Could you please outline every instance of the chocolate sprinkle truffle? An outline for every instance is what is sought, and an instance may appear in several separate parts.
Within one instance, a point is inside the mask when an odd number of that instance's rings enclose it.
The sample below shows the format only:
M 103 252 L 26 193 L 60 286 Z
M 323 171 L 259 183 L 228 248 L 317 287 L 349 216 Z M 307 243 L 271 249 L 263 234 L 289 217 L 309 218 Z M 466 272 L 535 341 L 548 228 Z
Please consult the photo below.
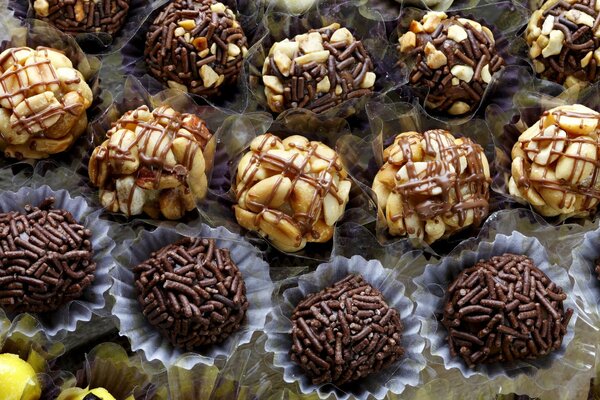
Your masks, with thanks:
M 442 238 L 446 238 L 470 226 L 477 226 L 487 217 L 489 210 L 489 189 L 491 182 L 489 165 L 482 147 L 467 138 L 456 138 L 448 131 L 439 129 L 426 131 L 422 134 L 415 132 L 405 132 L 396 136 L 394 143 L 384 150 L 384 164 L 375 177 L 372 188 L 377 195 L 379 208 L 384 214 L 389 234 L 396 236 L 406 236 L 432 243 Z
M 202 96 L 219 96 L 224 86 L 235 84 L 243 66 L 243 59 L 247 51 L 247 39 L 232 10 L 216 0 L 174 0 L 167 5 L 154 21 L 146 35 L 145 57 L 150 74 L 167 84 L 168 86 Z
M 369 284 L 360 275 L 349 275 L 344 279 L 317 293 L 310 295 L 300 302 L 291 316 L 293 345 L 290 352 L 292 360 L 300 365 L 315 385 L 330 383 L 340 386 L 378 372 L 394 363 L 403 356 L 404 350 L 400 344 L 403 328 L 398 311 L 390 308 L 380 292 Z
M 93 282 L 96 265 L 92 258 L 91 231 L 75 220 L 71 213 L 65 210 L 53 208 L 54 198 L 47 198 L 38 208 L 26 204 L 24 213 L 14 211 L 0 214 L 0 306 L 10 312 L 46 312 L 55 310 L 65 303 L 80 298 L 84 290 Z
M 573 313 L 573 309 L 564 310 L 563 303 L 568 295 L 535 266 L 530 258 L 522 255 L 505 254 L 486 261 L 480 261 L 474 266 L 463 271 L 449 287 L 442 322 L 448 331 L 448 343 L 453 357 L 460 355 L 471 369 L 478 364 L 486 364 L 498 362 L 510 362 L 521 359 L 536 359 L 560 348 L 570 319 Z
M 546 79 L 551 80 L 569 87 L 574 85 L 597 81 L 599 77 L 597 72 L 600 59 L 600 2 L 593 0 L 576 1 L 572 0 L 548 0 L 539 9 L 532 13 L 526 32 L 526 40 L 529 47 L 529 54 L 536 72 Z
M 338 22 L 324 28 L 311 30 L 307 33 L 275 43 L 272 47 L 264 63 L 262 74 L 266 97 L 270 110 L 279 114 L 287 109 L 304 108 L 319 114 L 347 100 L 369 95 L 373 92 L 376 76 L 374 72 L 374 65 L 362 42 L 356 39 L 347 28 L 342 28 Z
M 165 247 L 151 254 L 151 258 L 134 268 L 139 302 L 148 321 L 160 331 L 174 346 L 188 350 L 222 342 L 239 329 L 245 318 L 248 305 L 244 280 L 240 271 L 231 258 L 228 249 L 218 248 L 214 239 L 192 238 L 184 238 L 176 243 Z
M 35 0 L 33 4 L 36 18 L 52 24 L 62 31 L 70 34 L 87 33 L 102 33 L 115 34 L 120 30 L 126 19 L 130 6 L 130 0 Z
M 447 113 L 451 115 L 461 115 L 474 111 L 479 105 L 483 95 L 494 74 L 502 69 L 505 61 L 497 51 L 493 34 L 489 28 L 475 21 L 457 16 L 448 17 L 445 13 L 429 11 L 420 21 L 413 20 L 407 32 L 403 33 L 399 40 L 400 64 L 412 67 L 408 80 L 425 102 L 425 107 L 433 111 Z

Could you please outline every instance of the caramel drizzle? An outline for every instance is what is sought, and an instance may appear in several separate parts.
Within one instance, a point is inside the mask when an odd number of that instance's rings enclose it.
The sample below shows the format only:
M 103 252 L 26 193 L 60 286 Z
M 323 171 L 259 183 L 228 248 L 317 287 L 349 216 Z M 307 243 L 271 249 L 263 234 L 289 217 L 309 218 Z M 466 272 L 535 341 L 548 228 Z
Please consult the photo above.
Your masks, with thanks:
M 536 149 L 527 149 L 527 145 L 531 142 L 542 142 L 552 140 L 552 145 L 549 158 L 554 156 L 558 159 L 564 157 L 575 160 L 574 165 L 567 180 L 561 179 L 552 180 L 547 177 L 549 169 L 546 165 L 541 179 L 535 179 L 531 177 L 531 170 L 532 162 L 525 156 L 524 161 L 524 166 L 527 170 L 516 183 L 518 187 L 528 189 L 533 186 L 539 194 L 539 189 L 556 191 L 561 193 L 560 208 L 564 208 L 569 194 L 577 196 L 583 196 L 583 204 L 577 210 L 587 210 L 595 208 L 600 198 L 600 189 L 598 183 L 600 164 L 600 141 L 597 137 L 594 142 L 586 139 L 594 139 L 588 136 L 569 137 L 568 131 L 565 138 L 557 138 L 560 129 L 560 117 L 581 118 L 580 128 L 583 128 L 583 119 L 596 119 L 600 125 L 600 115 L 568 111 L 556 110 L 551 113 L 555 119 L 553 137 L 537 136 L 528 141 L 518 142 L 524 153 L 539 153 L 541 145 Z M 573 184 L 572 181 L 575 177 L 575 173 L 580 166 L 583 172 L 587 162 L 594 166 L 591 178 L 585 185 Z M 580 155 L 584 143 L 593 143 L 596 147 L 596 158 L 592 159 Z M 550 111 L 545 111 L 538 124 L 541 133 L 544 129 L 543 125 L 544 119 L 550 115 Z M 567 154 L 566 150 L 573 143 L 579 145 L 575 154 Z M 560 152 L 557 146 L 559 141 L 565 141 L 564 150 Z M 557 163 L 556 159 L 552 164 Z
M 402 200 L 403 212 L 391 216 L 391 220 L 395 222 L 402 219 L 409 234 L 413 234 L 406 219 L 415 214 L 423 221 L 450 214 L 457 215 L 459 219 L 459 226 L 464 226 L 469 210 L 473 210 L 473 217 L 475 226 L 488 214 L 489 206 L 489 186 L 491 179 L 485 176 L 483 165 L 480 157 L 485 157 L 482 147 L 467 138 L 462 138 L 462 144 L 456 144 L 445 135 L 446 131 L 438 129 L 424 132 L 422 136 L 425 141 L 425 154 L 436 159 L 427 163 L 427 168 L 424 174 L 426 178 L 420 178 L 413 160 L 413 155 L 410 145 L 410 140 L 422 135 L 415 135 L 401 138 L 398 143 L 404 157 L 407 174 L 409 178 L 406 183 L 396 184 L 392 191 L 399 194 Z M 464 172 L 459 174 L 456 171 L 460 171 L 460 160 L 464 155 L 467 165 Z M 462 188 L 468 188 L 467 194 L 462 193 Z M 452 199 L 451 194 L 455 196 L 456 200 Z M 450 170 L 451 165 L 454 171 Z
M 268 132 L 263 138 L 257 150 L 253 154 L 239 181 L 244 183 L 243 188 L 237 192 L 237 200 L 257 182 L 255 176 L 263 162 L 269 164 L 271 171 L 276 167 L 280 173 L 265 204 L 247 199 L 247 203 L 261 210 L 255 217 L 255 227 L 259 224 L 265 213 L 269 212 L 275 215 L 279 224 L 282 219 L 297 227 L 304 237 L 309 234 L 318 239 L 318 234 L 313 228 L 319 218 L 324 199 L 328 193 L 335 197 L 339 204 L 343 204 L 343 200 L 337 192 L 338 188 L 334 184 L 333 176 L 330 172 L 333 168 L 338 174 L 342 169 L 337 152 L 334 158 L 329 159 L 316 153 L 318 142 L 312 142 L 306 147 L 290 144 L 290 146 L 308 153 L 304 155 L 296 153 L 289 160 L 267 153 L 269 142 L 273 148 L 277 142 L 281 143 L 280 139 Z M 291 216 L 282 211 L 267 206 L 272 202 L 279 187 L 285 177 L 291 179 L 292 185 L 284 201 L 289 201 L 298 182 L 302 180 L 315 188 L 307 213 L 296 212 Z M 306 168 L 313 156 L 328 163 L 328 166 L 315 177 L 310 173 L 305 172 Z M 301 164 L 297 166 L 293 163 L 299 157 L 305 157 Z M 333 178 L 327 179 L 326 174 L 330 174 Z
M 48 56 L 48 48 L 39 47 L 35 50 L 39 54 L 31 54 L 30 57 L 45 58 L 28 65 L 23 66 L 18 63 L 17 53 L 21 51 L 34 51 L 26 47 L 17 47 L 9 50 L 0 60 L 0 67 L 11 60 L 13 65 L 0 76 L 0 84 L 4 92 L 0 95 L 0 101 L 7 100 L 12 110 L 23 101 L 29 111 L 30 116 L 19 116 L 13 112 L 16 120 L 11 123 L 11 128 L 25 131 L 31 135 L 38 133 L 43 137 L 43 131 L 51 127 L 46 125 L 46 121 L 53 118 L 57 115 L 62 115 L 69 113 L 75 114 L 76 105 L 66 106 L 61 104 L 46 108 L 36 113 L 30 104 L 29 97 L 38 94 L 37 87 L 43 87 L 44 91 L 52 91 L 51 86 L 61 84 Z M 31 75 L 47 76 L 49 72 L 53 78 L 32 84 L 29 83 L 29 79 L 22 79 Z M 8 80 L 16 80 L 16 85 L 12 84 L 13 91 L 8 84 Z M 42 128 L 42 132 L 37 132 L 32 129 L 37 125 Z M 65 83 L 79 83 L 80 78 Z M 16 102 L 15 98 L 24 97 L 21 102 Z
M 136 183 L 145 178 L 144 174 L 149 170 L 154 180 L 153 187 L 156 191 L 163 173 L 173 173 L 180 177 L 180 180 L 187 179 L 188 172 L 192 167 L 192 163 L 198 151 L 203 151 L 212 136 L 204 121 L 197 117 L 190 114 L 184 114 L 173 111 L 172 115 L 166 112 L 171 108 L 165 105 L 152 111 L 153 118 L 151 122 L 144 122 L 139 120 L 139 111 L 150 111 L 146 105 L 135 110 L 127 112 L 116 122 L 107 134 L 108 140 L 116 132 L 121 129 L 127 129 L 134 125 L 135 140 L 125 148 L 123 141 L 125 136 L 116 144 L 108 144 L 107 149 L 103 148 L 98 152 L 95 160 L 96 170 L 100 170 L 102 163 L 106 163 L 109 169 L 109 174 L 112 178 L 111 187 L 116 186 L 116 180 L 123 177 L 112 171 L 109 154 L 119 163 L 130 161 L 135 161 L 131 151 L 137 146 L 139 159 L 141 164 L 136 173 Z M 173 141 L 180 137 L 188 138 L 183 160 L 172 168 L 165 164 L 167 153 L 171 150 Z M 150 139 L 154 137 L 153 133 L 159 133 L 157 142 L 150 156 L 146 154 L 150 146 Z M 131 190 L 127 201 L 128 214 L 131 214 L 134 190 Z M 181 129 L 191 132 L 191 136 L 179 134 Z M 192 121 L 187 121 L 188 117 Z

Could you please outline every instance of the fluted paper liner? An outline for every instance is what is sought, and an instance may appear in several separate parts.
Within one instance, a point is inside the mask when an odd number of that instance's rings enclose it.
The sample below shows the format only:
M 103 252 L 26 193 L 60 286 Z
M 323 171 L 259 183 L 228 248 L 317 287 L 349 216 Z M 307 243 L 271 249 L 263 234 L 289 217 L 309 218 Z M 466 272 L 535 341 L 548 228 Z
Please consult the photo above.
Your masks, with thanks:
M 113 261 L 111 255 L 114 243 L 108 235 L 110 225 L 99 218 L 102 211 L 90 207 L 83 197 L 73 197 L 65 190 L 54 190 L 44 185 L 34 189 L 27 187 L 22 188 L 17 192 L 5 192 L 0 195 L 0 212 L 18 211 L 24 212 L 23 207 L 28 204 L 37 206 L 50 196 L 55 198 L 54 207 L 64 209 L 70 212 L 77 221 L 92 231 L 91 239 L 93 251 L 92 259 L 96 264 L 95 280 L 83 292 L 81 298 L 66 303 L 55 311 L 35 314 L 44 330 L 49 336 L 60 338 L 68 334 L 76 334 L 78 324 L 90 321 L 94 314 L 104 315 L 105 300 L 104 296 L 110 286 L 109 270 L 113 267 Z
M 466 379 L 482 374 L 486 379 L 493 379 L 499 376 L 514 378 L 521 374 L 538 375 L 551 368 L 560 368 L 561 359 L 575 334 L 575 324 L 578 316 L 571 284 L 566 269 L 549 262 L 548 254 L 540 242 L 535 238 L 525 236 L 515 230 L 511 235 L 497 234 L 492 240 L 482 237 L 465 241 L 450 254 L 438 263 L 428 265 L 422 275 L 414 280 L 417 287 L 414 297 L 417 307 L 416 313 L 422 323 L 421 335 L 427 339 L 431 353 L 437 359 L 441 358 L 446 369 L 457 368 Z M 521 360 L 510 363 L 483 364 L 470 369 L 460 357 L 452 357 L 446 340 L 448 332 L 437 318 L 441 313 L 445 304 L 447 287 L 463 270 L 474 265 L 480 260 L 486 260 L 506 253 L 511 253 L 528 256 L 540 270 L 546 274 L 551 281 L 564 289 L 568 297 L 563 303 L 565 308 L 574 308 L 574 313 L 567 328 L 567 332 L 563 339 L 561 348 L 544 357 L 534 360 Z
M 117 399 L 125 399 L 132 395 L 137 400 L 162 400 L 167 398 L 166 380 L 160 372 L 150 372 L 144 369 L 144 362 L 138 357 L 129 357 L 125 349 L 114 343 L 103 343 L 93 348 L 85 357 L 85 362 L 75 375 L 65 380 L 61 386 L 61 393 L 65 394 L 78 390 L 75 388 L 104 388 Z
M 113 284 L 109 292 L 113 300 L 112 313 L 118 320 L 119 334 L 128 338 L 133 351 L 141 351 L 149 361 L 158 360 L 169 367 L 185 352 L 176 348 L 149 323 L 142 313 L 135 284 L 135 278 L 132 268 L 147 260 L 151 253 L 177 241 L 183 237 L 215 238 L 217 247 L 229 249 L 231 258 L 237 265 L 244 279 L 249 306 L 244 324 L 222 343 L 204 347 L 194 352 L 185 353 L 188 358 L 193 360 L 192 364 L 212 365 L 219 360 L 228 358 L 235 348 L 250 341 L 253 333 L 263 329 L 266 317 L 272 308 L 271 297 L 274 284 L 270 281 L 268 265 L 256 250 L 239 236 L 228 231 L 224 227 L 214 228 L 198 223 L 190 226 L 180 224 L 173 228 L 160 227 L 152 232 L 142 231 L 135 240 L 127 240 L 117 248 L 114 254 L 118 265 L 112 273 Z
M 401 394 L 406 386 L 417 386 L 420 382 L 420 371 L 425 368 L 425 360 L 421 354 L 425 346 L 424 340 L 418 334 L 420 324 L 414 313 L 414 304 L 405 294 L 405 287 L 397 278 L 397 272 L 385 268 L 376 260 L 367 261 L 362 256 L 355 256 L 350 259 L 336 255 L 330 262 L 320 265 L 316 271 L 284 282 L 285 286 L 292 285 L 283 292 L 266 326 L 267 341 L 265 347 L 268 352 L 274 353 L 274 366 L 278 369 L 283 369 L 283 379 L 289 384 L 297 384 L 302 394 L 317 392 L 321 399 L 332 397 L 340 399 L 356 398 L 361 399 L 373 398 L 382 399 L 389 393 Z M 397 309 L 404 328 L 402 335 L 402 345 L 405 351 L 404 356 L 390 367 L 362 379 L 339 388 L 331 384 L 318 386 L 314 385 L 298 364 L 292 361 L 289 355 L 292 344 L 291 336 L 292 324 L 290 318 L 296 305 L 308 295 L 320 291 L 344 278 L 350 274 L 359 274 L 369 283 L 380 291 L 390 307 Z

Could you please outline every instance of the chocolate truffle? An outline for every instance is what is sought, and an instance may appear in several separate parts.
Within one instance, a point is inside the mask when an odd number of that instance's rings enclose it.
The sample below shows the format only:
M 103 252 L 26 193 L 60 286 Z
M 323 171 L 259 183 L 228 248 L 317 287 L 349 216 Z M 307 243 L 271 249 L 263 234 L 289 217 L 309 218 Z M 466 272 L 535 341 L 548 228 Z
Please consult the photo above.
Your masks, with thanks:
M 568 87 L 598 80 L 597 70 L 600 59 L 600 13 L 600 2 L 585 0 L 581 1 L 569 0 L 549 0 L 544 3 L 541 8 L 533 12 L 526 30 L 526 40 L 529 47 L 529 54 L 536 72 L 544 78 L 564 85 Z
M 115 34 L 120 30 L 126 19 L 130 5 L 130 0 L 35 0 L 33 4 L 36 18 L 52 24 L 62 31 L 70 34 L 89 33 L 102 33 Z
M 31 365 L 16 354 L 5 353 L 0 355 L 0 398 L 4 400 L 38 400 L 41 396 L 41 387 L 35 371 Z
M 471 225 L 476 226 L 489 214 L 489 188 L 491 181 L 488 161 L 481 147 L 467 138 L 455 138 L 450 132 L 440 129 L 427 131 L 423 133 L 407 132 L 399 134 L 392 145 L 385 149 L 384 154 L 385 163 L 375 177 L 372 190 L 376 193 L 380 210 L 384 215 L 390 235 L 402 236 L 406 235 L 432 243 L 439 239 L 447 237 Z
M 238 204 L 233 207 L 238 223 L 243 227 L 268 237 L 274 245 L 282 251 L 295 252 L 304 248 L 308 242 L 324 243 L 332 238 L 335 224 L 342 216 L 349 198 L 351 182 L 336 152 L 321 142 L 310 141 L 304 137 L 296 135 L 282 140 L 268 133 L 254 139 L 250 146 L 250 151 L 243 156 L 238 165 L 235 189 Z
M 66 151 L 87 128 L 87 119 L 86 110 L 92 104 L 93 98 L 92 92 L 81 73 L 73 67 L 72 63 L 64 54 L 57 50 L 39 47 L 35 50 L 25 47 L 7 49 L 0 56 L 0 149 L 4 150 L 4 156 L 18 159 L 27 158 L 42 159 L 50 155 Z
M 425 102 L 425 107 L 433 111 L 447 113 L 451 115 L 460 115 L 471 112 L 477 109 L 484 93 L 494 74 L 504 66 L 504 60 L 496 49 L 494 36 L 489 28 L 475 21 L 457 16 L 448 17 L 445 13 L 429 11 L 420 21 L 412 20 L 408 31 L 399 38 L 399 48 L 402 64 L 412 68 L 409 77 L 410 83 Z
M 598 151 L 599 143 L 598 135 L 599 113 L 581 105 L 567 105 L 557 107 L 543 113 L 541 119 L 521 134 L 512 151 L 512 175 L 509 182 L 509 191 L 511 195 L 518 197 L 529 203 L 538 212 L 544 216 L 584 217 L 594 213 L 600 198 L 599 169 L 600 155 Z
M 166 6 L 154 21 L 146 34 L 145 55 L 146 63 L 151 74 L 171 87 L 202 96 L 219 96 L 224 87 L 236 83 L 243 66 L 243 59 L 247 51 L 247 39 L 232 10 L 216 0 L 174 0 Z
M 24 213 L 14 211 L 0 214 L 0 306 L 10 312 L 46 312 L 55 310 L 63 304 L 81 297 L 85 289 L 93 282 L 96 266 L 92 258 L 91 231 L 74 219 L 71 213 L 65 210 L 53 208 L 54 198 L 48 198 L 38 208 L 26 204 Z
M 350 275 L 335 284 L 305 298 L 298 305 L 291 316 L 293 345 L 290 351 L 291 358 L 305 371 L 315 385 L 330 383 L 340 386 L 378 372 L 394 363 L 403 356 L 404 352 L 401 342 L 403 328 L 398 311 L 390 308 L 381 293 L 367 282 L 359 275 Z
M 190 350 L 207 345 L 221 343 L 239 329 L 245 318 L 248 307 L 245 284 L 242 274 L 230 256 L 229 250 L 217 247 L 214 239 L 192 238 L 184 238 L 176 243 L 165 247 L 151 254 L 151 258 L 134 268 L 139 302 L 148 321 L 160 331 L 174 346 Z
M 448 289 L 442 322 L 448 331 L 448 343 L 453 357 L 460 355 L 471 369 L 478 364 L 501 362 L 510 362 L 521 359 L 536 359 L 560 348 L 573 312 L 572 308 L 564 311 L 563 302 L 567 297 L 563 290 L 554 283 L 524 255 L 504 254 L 485 261 L 479 261 L 476 265 L 465 270 L 453 282 Z
M 187 212 L 196 208 L 196 202 L 205 197 L 207 190 L 206 168 L 210 168 L 205 158 L 215 149 L 209 143 L 212 136 L 203 120 L 194 114 L 180 113 L 167 106 L 162 106 L 152 111 L 145 105 L 124 114 L 107 133 L 107 140 L 94 150 L 89 162 L 89 174 L 92 184 L 100 188 L 100 200 L 103 206 L 112 212 L 121 212 L 129 217 L 145 213 L 153 218 L 179 219 Z
M 264 63 L 262 74 L 266 97 L 270 110 L 279 114 L 287 109 L 304 108 L 319 114 L 347 100 L 369 95 L 373 92 L 376 78 L 373 63 L 362 42 L 356 39 L 348 29 L 342 27 L 337 22 L 324 28 L 310 30 L 307 34 L 297 35 L 292 40 L 286 39 L 273 45 Z

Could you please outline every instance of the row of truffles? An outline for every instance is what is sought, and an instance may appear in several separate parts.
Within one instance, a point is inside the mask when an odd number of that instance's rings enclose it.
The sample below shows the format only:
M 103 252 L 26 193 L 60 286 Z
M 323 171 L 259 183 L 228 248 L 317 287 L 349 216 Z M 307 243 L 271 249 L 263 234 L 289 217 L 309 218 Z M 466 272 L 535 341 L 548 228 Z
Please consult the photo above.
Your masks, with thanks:
M 348 29 L 335 23 L 320 29 L 314 29 L 306 33 L 275 43 L 271 48 L 263 64 L 262 77 L 265 88 L 265 94 L 269 108 L 274 112 L 279 113 L 289 109 L 304 108 L 319 114 L 347 100 L 369 95 L 373 92 L 376 76 L 374 72 L 374 65 L 362 42 L 356 39 Z
M 477 226 L 487 217 L 489 210 L 489 187 L 491 183 L 489 164 L 481 146 L 466 138 L 455 138 L 449 131 L 439 130 L 428 130 L 423 133 L 407 132 L 397 135 L 391 145 L 384 150 L 384 164 L 375 177 L 372 188 L 376 195 L 380 211 L 384 216 L 390 235 L 407 236 L 431 243 L 451 235 L 470 226 Z
M 219 96 L 224 87 L 235 84 L 243 67 L 243 59 L 247 51 L 247 38 L 233 11 L 222 3 L 215 0 L 174 0 L 167 5 L 154 20 L 147 33 L 144 53 L 149 72 L 156 78 L 171 87 L 202 96 Z
M 447 339 L 452 357 L 461 357 L 469 367 L 473 368 L 477 365 L 526 359 L 537 359 L 559 349 L 562 345 L 573 310 L 564 308 L 563 302 L 568 298 L 563 289 L 550 280 L 543 271 L 536 267 L 531 259 L 523 255 L 506 254 L 480 261 L 475 265 L 464 270 L 447 288 L 447 300 L 444 307 L 442 323 L 448 331 Z
M 162 106 L 152 111 L 145 105 L 124 114 L 106 134 L 107 139 L 94 150 L 89 161 L 89 176 L 92 184 L 100 189 L 100 202 L 111 212 L 120 212 L 128 216 L 140 215 L 144 213 L 154 218 L 179 219 L 187 212 L 195 209 L 197 202 L 205 197 L 207 190 L 207 164 L 205 156 L 212 158 L 211 154 L 214 150 L 214 142 L 205 122 L 194 114 L 180 113 L 168 106 Z
M 599 149 L 600 113 L 581 105 L 567 105 L 554 108 L 543 113 L 541 119 L 522 133 L 512 149 L 511 175 L 508 188 L 510 193 L 528 203 L 543 216 L 585 217 L 595 212 L 600 198 L 600 154 Z
M 401 65 L 412 66 L 409 77 L 409 82 L 419 93 L 428 109 L 453 115 L 461 115 L 476 110 L 487 87 L 490 83 L 494 74 L 501 70 L 504 65 L 504 59 L 496 50 L 494 35 L 489 28 L 475 21 L 457 16 L 448 17 L 445 13 L 431 11 L 424 15 L 420 21 L 413 20 L 410 24 L 409 30 L 400 36 L 398 48 L 401 56 Z
M 238 164 L 235 185 L 237 203 L 234 208 L 237 221 L 242 227 L 268 237 L 275 246 L 284 251 L 294 252 L 303 249 L 309 242 L 322 243 L 331 240 L 334 230 L 334 226 L 344 213 L 351 187 L 351 181 L 337 153 L 332 149 L 320 142 L 310 141 L 305 137 L 294 135 L 283 140 L 271 134 L 264 134 L 254 139 L 250 146 L 250 151 L 243 156 Z
M 41 159 L 50 155 L 66 151 L 87 128 L 87 117 L 86 110 L 91 106 L 93 99 L 92 91 L 81 74 L 64 54 L 54 49 L 39 47 L 35 50 L 27 47 L 19 47 L 6 50 L 0 55 L 0 146 L 6 157 L 21 159 L 26 158 Z
M 600 60 L 600 4 L 594 0 L 549 0 L 533 13 L 529 21 L 526 32 L 526 40 L 529 47 L 529 54 L 536 72 L 546 79 L 551 80 L 569 87 L 574 85 L 597 81 L 600 76 L 597 71 Z
M 33 7 L 36 18 L 40 19 L 53 25 L 62 31 L 69 34 L 90 33 L 107 33 L 113 35 L 119 31 L 125 22 L 130 8 L 130 0 L 34 0 Z
M 74 218 L 72 214 L 66 210 L 54 208 L 54 198 L 48 198 L 38 206 L 25 205 L 24 212 L 13 211 L 0 214 L 0 307 L 10 312 L 18 313 L 27 312 L 51 312 L 66 303 L 80 298 L 87 287 L 91 285 L 95 278 L 96 264 L 93 260 L 93 250 L 91 242 L 91 231 Z

